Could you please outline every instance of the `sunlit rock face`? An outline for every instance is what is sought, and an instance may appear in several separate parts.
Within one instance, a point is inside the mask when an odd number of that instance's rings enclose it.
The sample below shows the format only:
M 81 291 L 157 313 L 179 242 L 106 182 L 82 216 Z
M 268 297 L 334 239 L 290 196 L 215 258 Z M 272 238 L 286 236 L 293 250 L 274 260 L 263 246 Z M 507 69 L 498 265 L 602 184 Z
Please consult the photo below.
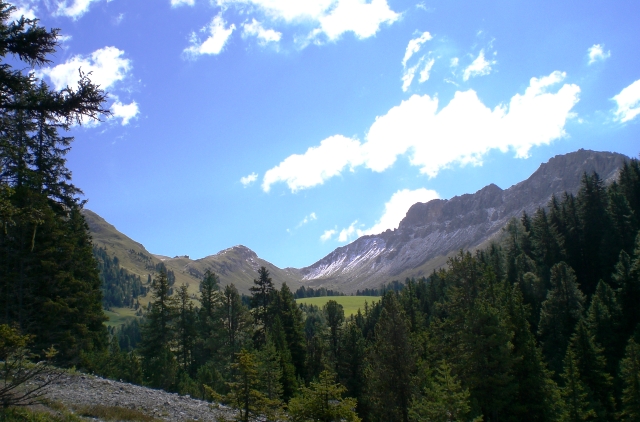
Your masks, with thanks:
M 628 157 L 615 153 L 581 150 L 569 154 L 556 156 L 540 166 L 529 178 L 505 190 L 493 184 L 487 186 L 473 194 L 457 196 L 449 200 L 436 199 L 426 203 L 417 203 L 412 206 L 396 230 L 389 230 L 377 235 L 364 236 L 345 246 L 338 248 L 322 259 L 310 266 L 300 270 L 305 285 L 332 287 L 347 292 L 353 292 L 359 289 L 378 287 L 382 283 L 412 277 L 428 276 L 432 270 L 446 264 L 446 256 L 462 249 L 473 249 L 497 237 L 503 228 L 512 217 L 520 217 L 525 211 L 531 215 L 538 207 L 546 205 L 553 195 L 560 196 L 565 192 L 577 193 L 583 173 L 597 172 L 606 183 L 614 180 L 620 167 Z

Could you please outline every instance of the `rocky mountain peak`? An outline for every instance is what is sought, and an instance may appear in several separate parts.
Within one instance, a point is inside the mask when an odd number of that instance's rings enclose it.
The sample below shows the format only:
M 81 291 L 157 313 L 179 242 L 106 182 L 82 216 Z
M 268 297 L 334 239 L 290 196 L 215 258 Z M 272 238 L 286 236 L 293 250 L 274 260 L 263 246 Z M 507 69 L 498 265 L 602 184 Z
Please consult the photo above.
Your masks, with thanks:
M 578 191 L 582 176 L 596 171 L 605 181 L 613 180 L 622 164 L 628 157 L 615 153 L 580 150 L 572 153 L 556 156 L 540 166 L 528 179 L 504 190 L 492 183 L 474 193 L 457 196 L 448 200 L 440 199 L 414 204 L 400 223 L 397 230 L 388 230 L 378 235 L 364 236 L 345 246 L 338 248 L 324 258 L 309 267 L 299 270 L 311 285 L 330 287 L 346 291 L 354 291 L 359 288 L 376 287 L 381 283 L 410 276 L 416 277 L 425 276 L 446 262 L 446 256 L 460 249 L 474 248 L 491 239 L 511 218 L 521 216 L 523 212 L 531 213 L 541 206 L 545 206 L 553 195 L 561 195 L 565 192 L 574 193 Z

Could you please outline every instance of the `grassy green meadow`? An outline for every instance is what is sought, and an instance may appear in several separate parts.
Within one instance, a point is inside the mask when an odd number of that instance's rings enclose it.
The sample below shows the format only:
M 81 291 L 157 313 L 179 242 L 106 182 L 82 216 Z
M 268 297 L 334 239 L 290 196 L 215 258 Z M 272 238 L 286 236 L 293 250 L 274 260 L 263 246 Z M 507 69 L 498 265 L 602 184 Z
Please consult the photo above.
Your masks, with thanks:
M 364 310 L 365 301 L 369 303 L 369 305 L 380 300 L 380 296 L 325 296 L 321 297 L 305 298 L 295 299 L 298 304 L 302 303 L 317 306 L 322 308 L 327 301 L 333 300 L 342 305 L 344 309 L 345 317 L 356 314 L 358 309 Z
M 104 323 L 108 326 L 118 326 L 126 322 L 131 319 L 136 318 L 135 310 L 130 308 L 111 308 L 111 310 L 103 310 L 104 314 L 110 319 Z

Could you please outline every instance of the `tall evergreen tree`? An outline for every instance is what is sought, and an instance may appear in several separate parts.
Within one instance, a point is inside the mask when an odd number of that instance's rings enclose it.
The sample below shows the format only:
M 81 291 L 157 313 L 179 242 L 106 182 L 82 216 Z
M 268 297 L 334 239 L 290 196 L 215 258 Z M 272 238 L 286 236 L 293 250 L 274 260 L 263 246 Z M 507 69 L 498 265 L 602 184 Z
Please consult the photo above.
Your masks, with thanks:
M 258 270 L 259 278 L 254 280 L 254 286 L 250 287 L 251 295 L 251 303 L 252 311 L 257 329 L 255 339 L 257 344 L 262 346 L 266 341 L 266 335 L 269 325 L 269 307 L 274 289 L 273 281 L 269 275 L 269 271 L 263 266 Z
M 577 323 L 581 319 L 583 310 L 584 296 L 577 285 L 574 271 L 565 263 L 561 262 L 551 267 L 551 280 L 552 288 L 548 293 L 547 298 L 542 305 L 538 334 L 542 343 L 542 348 L 550 368 L 558 375 L 561 373 L 563 356 L 565 356 L 569 340 Z
M 590 408 L 593 409 L 596 415 L 596 420 L 605 422 L 615 419 L 615 405 L 613 397 L 613 388 L 612 377 L 606 372 L 606 361 L 603 355 L 602 350 L 596 343 L 594 338 L 589 331 L 586 323 L 582 318 L 575 327 L 575 332 L 571 338 L 570 350 L 575 357 L 576 364 L 582 381 L 588 390 L 588 394 L 587 398 L 590 403 Z
M 375 327 L 375 341 L 371 350 L 369 362 L 371 368 L 369 394 L 372 404 L 372 419 L 382 421 L 398 421 L 409 422 L 409 409 L 414 389 L 415 359 L 411 346 L 410 335 L 410 326 L 405 314 L 397 300 L 395 293 L 389 292 L 382 298 L 382 311 Z
M 627 346 L 625 356 L 620 365 L 620 375 L 624 383 L 624 389 L 622 395 L 622 406 L 620 419 L 624 421 L 635 421 L 640 420 L 640 347 L 632 337 Z
M 177 310 L 176 299 L 169 296 L 170 288 L 166 273 L 162 270 L 152 282 L 151 287 L 152 299 L 149 310 L 145 317 L 145 322 L 142 328 L 142 341 L 140 345 L 139 352 L 143 360 L 143 371 L 145 382 L 151 386 L 169 390 L 175 386 L 178 365 L 173 351 L 176 339 L 174 326 Z

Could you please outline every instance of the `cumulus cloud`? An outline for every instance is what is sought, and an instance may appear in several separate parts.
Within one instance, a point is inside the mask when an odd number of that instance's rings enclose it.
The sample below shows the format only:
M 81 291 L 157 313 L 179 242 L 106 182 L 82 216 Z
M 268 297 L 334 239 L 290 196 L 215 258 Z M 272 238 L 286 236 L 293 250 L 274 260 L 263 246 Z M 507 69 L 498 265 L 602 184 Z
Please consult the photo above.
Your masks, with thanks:
M 125 126 L 134 118 L 136 118 L 139 113 L 139 109 L 138 104 L 134 101 L 129 104 L 124 104 L 117 100 L 111 105 L 112 118 L 118 118 L 122 119 L 121 124 Z
M 257 173 L 254 172 L 244 177 L 241 177 L 240 181 L 243 186 L 246 187 L 250 185 L 256 181 L 258 177 Z
M 174 7 L 178 7 L 184 5 L 188 6 L 192 6 L 195 4 L 195 0 L 171 0 L 171 6 Z
M 481 50 L 478 56 L 464 71 L 463 80 L 466 81 L 471 77 L 487 75 L 492 71 L 491 65 L 495 65 L 496 61 L 487 61 L 484 54 L 484 50 Z
M 245 23 L 242 25 L 243 29 L 243 37 L 250 37 L 248 36 L 256 37 L 260 45 L 265 45 L 269 43 L 278 43 L 281 39 L 282 33 L 276 31 L 272 29 L 265 29 L 259 21 L 254 18 L 250 23 Z
M 598 61 L 603 61 L 610 57 L 611 54 L 610 51 L 604 51 L 604 45 L 596 44 L 588 49 L 588 55 L 589 59 L 588 64 L 590 65 Z
M 231 35 L 235 29 L 235 24 L 232 24 L 228 27 L 226 27 L 226 23 L 221 13 L 215 16 L 210 24 L 201 30 L 201 32 L 208 32 L 209 36 L 202 43 L 194 31 L 191 35 L 191 46 L 185 49 L 184 52 L 189 56 L 194 58 L 201 55 L 216 55 L 221 53 Z
M 421 48 L 423 44 L 432 39 L 432 35 L 428 32 L 424 32 L 421 36 L 410 40 L 407 46 L 404 57 L 402 63 L 405 67 L 408 61 L 414 54 L 418 53 Z
M 117 82 L 123 80 L 128 74 L 131 69 L 131 61 L 123 57 L 124 51 L 120 50 L 116 47 L 110 46 L 95 51 L 87 56 L 77 55 L 72 57 L 64 63 L 51 67 L 45 67 L 38 72 L 38 76 L 47 76 L 57 91 L 69 87 L 76 88 L 79 77 L 79 68 L 86 74 L 91 73 L 90 78 L 93 83 L 100 85 L 101 88 L 106 90 L 111 87 Z
M 419 202 L 426 202 L 440 198 L 437 191 L 420 188 L 415 190 L 403 189 L 394 193 L 388 202 L 386 202 L 384 212 L 380 219 L 370 228 L 363 231 L 363 234 L 378 234 L 390 229 L 396 229 L 399 225 L 400 221 L 405 217 L 407 212 L 412 205 Z
M 293 192 L 321 184 L 326 180 L 339 174 L 347 167 L 353 167 L 363 164 L 359 158 L 361 143 L 357 140 L 345 137 L 341 135 L 336 135 L 323 140 L 318 147 L 310 147 L 303 155 L 295 154 L 288 157 L 277 166 L 267 171 L 263 179 L 262 187 L 265 192 L 269 192 L 271 185 L 278 182 L 285 182 Z
M 370 37 L 376 34 L 381 25 L 385 23 L 390 24 L 396 21 L 400 15 L 389 8 L 386 0 L 373 0 L 369 3 L 364 0 L 339 0 L 336 6 L 330 12 L 319 18 L 320 26 L 321 31 L 331 40 L 337 40 L 344 32 L 353 32 L 358 38 L 362 39 Z
M 325 230 L 323 234 L 320 236 L 320 240 L 323 242 L 325 242 L 331 239 L 337 232 L 337 230 L 335 229 L 328 229 L 330 230 Z
M 342 229 L 338 235 L 337 241 L 344 243 L 358 237 L 363 236 L 364 232 L 361 228 L 364 224 L 358 224 L 358 220 L 355 220 L 349 227 Z
M 56 15 L 65 16 L 69 17 L 75 20 L 79 18 L 83 15 L 88 11 L 91 4 L 100 0 L 74 0 L 70 3 L 68 0 L 64 0 L 57 3 L 57 8 Z
M 307 0 L 303 1 L 289 0 L 216 0 L 217 5 L 224 8 L 234 6 L 241 8 L 248 6 L 258 9 L 268 19 L 274 22 L 281 22 L 306 26 L 310 25 L 314 28 L 307 37 L 307 42 L 312 41 L 323 34 L 330 40 L 337 40 L 344 32 L 352 32 L 359 38 L 367 38 L 374 35 L 383 24 L 390 24 L 396 21 L 401 15 L 391 10 L 386 0 Z
M 631 120 L 640 114 L 640 80 L 637 80 L 630 85 L 624 88 L 620 93 L 613 97 L 613 99 L 617 104 L 617 110 L 615 111 L 616 119 L 623 123 Z
M 291 155 L 265 174 L 262 186 L 267 193 L 274 183 L 285 182 L 292 192 L 322 184 L 329 178 L 340 175 L 344 169 L 362 166 L 376 172 L 383 172 L 394 164 L 398 156 L 408 154 L 411 164 L 420 168 L 421 172 L 433 178 L 442 170 L 454 164 L 463 165 L 481 165 L 484 155 L 495 149 L 505 152 L 512 150 L 518 158 L 526 158 L 532 147 L 547 144 L 566 135 L 564 128 L 568 119 L 573 117 L 572 109 L 579 99 L 580 88 L 573 84 L 561 84 L 567 75 L 556 71 L 547 76 L 532 79 L 523 94 L 515 94 L 507 104 L 501 104 L 492 109 L 484 105 L 474 90 L 458 91 L 447 105 L 439 109 L 438 98 L 427 95 L 414 95 L 375 120 L 367 133 L 365 142 L 338 135 L 323 140 L 319 146 L 309 148 L 304 154 Z

